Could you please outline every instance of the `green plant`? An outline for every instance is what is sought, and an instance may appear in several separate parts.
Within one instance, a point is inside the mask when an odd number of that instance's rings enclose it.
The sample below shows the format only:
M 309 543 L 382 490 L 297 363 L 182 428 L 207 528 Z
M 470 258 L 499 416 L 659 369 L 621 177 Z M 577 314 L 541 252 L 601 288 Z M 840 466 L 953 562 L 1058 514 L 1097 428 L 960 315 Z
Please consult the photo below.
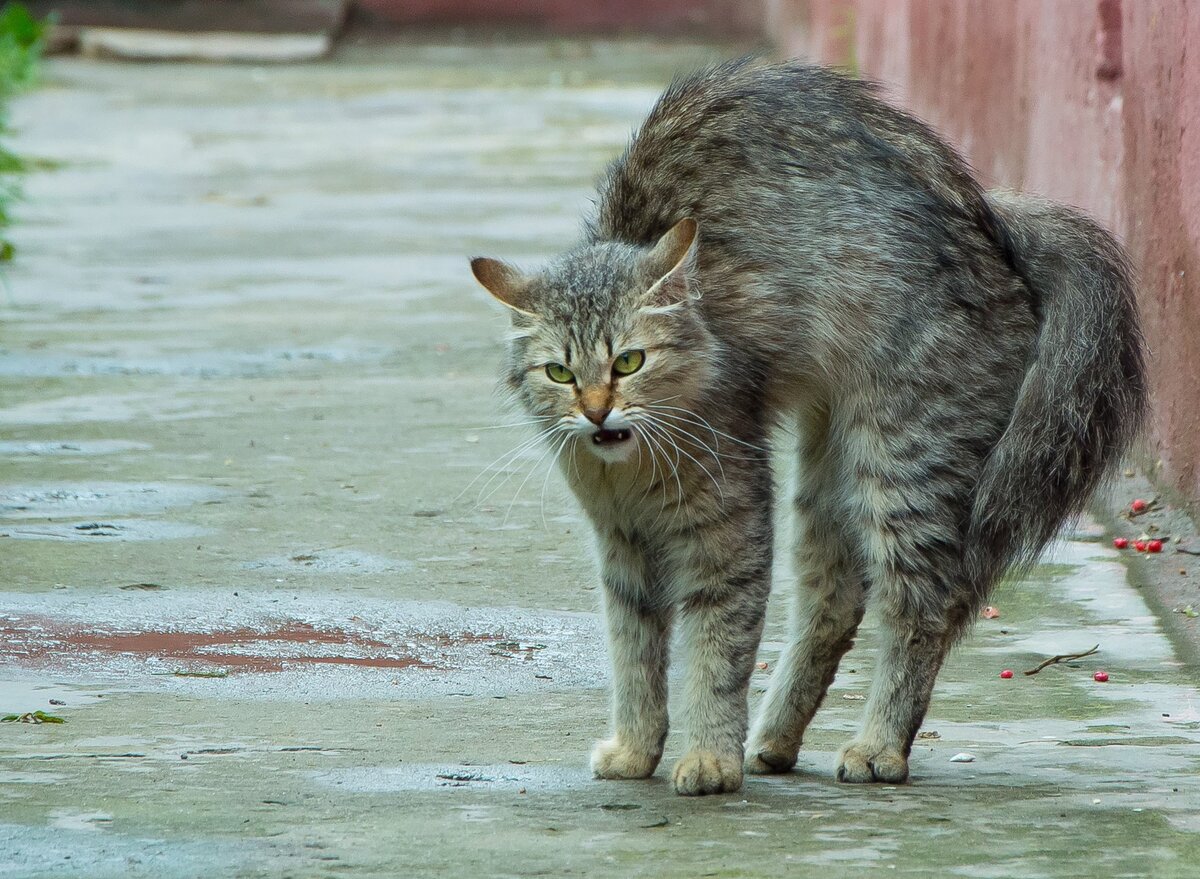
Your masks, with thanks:
M 9 148 L 7 143 L 10 132 L 8 118 L 8 104 L 13 95 L 33 84 L 36 79 L 41 53 L 46 24 L 33 17 L 21 3 L 9 2 L 0 11 L 0 261 L 10 260 L 13 255 L 13 245 L 2 232 L 11 223 L 10 206 L 20 195 L 18 175 L 26 169 L 26 163 Z

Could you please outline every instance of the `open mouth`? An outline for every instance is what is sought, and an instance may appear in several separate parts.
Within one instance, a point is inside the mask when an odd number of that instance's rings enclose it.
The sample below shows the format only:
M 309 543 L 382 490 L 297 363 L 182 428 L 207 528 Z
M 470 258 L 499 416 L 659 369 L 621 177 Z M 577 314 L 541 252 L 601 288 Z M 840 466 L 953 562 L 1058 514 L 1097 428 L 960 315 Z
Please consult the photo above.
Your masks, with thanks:
M 600 429 L 593 434 L 592 440 L 595 445 L 600 446 L 613 446 L 629 440 L 632 432 L 628 429 L 619 429 L 615 430 L 605 429 Z

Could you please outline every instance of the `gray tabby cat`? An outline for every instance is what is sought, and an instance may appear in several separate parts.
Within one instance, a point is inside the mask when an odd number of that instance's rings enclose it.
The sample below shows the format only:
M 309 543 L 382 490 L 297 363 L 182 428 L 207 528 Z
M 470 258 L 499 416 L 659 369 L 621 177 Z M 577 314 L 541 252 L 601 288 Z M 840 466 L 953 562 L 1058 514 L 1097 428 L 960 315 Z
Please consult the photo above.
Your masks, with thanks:
M 655 772 L 668 730 L 667 675 L 669 633 L 676 628 L 690 656 L 682 701 L 687 750 L 672 772 L 675 791 L 687 795 L 736 791 L 748 772 L 787 772 L 870 600 L 879 607 L 883 636 L 862 730 L 838 755 L 836 777 L 843 782 L 902 782 L 939 668 L 1005 570 L 1030 563 L 1118 460 L 1136 432 L 1145 404 L 1142 347 L 1129 272 L 1119 244 L 1092 221 L 1065 207 L 1025 196 L 984 192 L 958 156 L 921 122 L 877 100 L 872 86 L 817 67 L 740 61 L 710 68 L 672 84 L 601 184 L 598 207 L 581 244 L 533 274 L 484 257 L 471 262 L 476 279 L 512 311 L 506 382 L 552 446 L 598 537 L 614 682 L 613 736 L 595 747 L 591 767 L 600 778 L 643 778 Z M 747 692 L 770 590 L 773 534 L 769 432 L 777 423 L 799 432 L 794 627 L 747 747 Z

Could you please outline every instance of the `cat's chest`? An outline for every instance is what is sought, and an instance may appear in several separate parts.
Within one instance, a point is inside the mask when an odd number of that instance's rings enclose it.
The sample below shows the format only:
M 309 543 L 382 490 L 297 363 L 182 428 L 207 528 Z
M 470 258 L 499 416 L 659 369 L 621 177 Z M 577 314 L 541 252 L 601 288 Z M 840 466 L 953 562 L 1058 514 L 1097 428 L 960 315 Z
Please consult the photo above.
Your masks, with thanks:
M 620 472 L 606 472 L 598 468 L 594 471 L 577 474 L 568 480 L 573 491 L 595 526 L 602 530 L 617 530 L 627 533 L 652 533 L 660 529 L 661 523 L 679 514 L 675 503 L 665 496 L 660 486 L 647 479 L 636 480 Z

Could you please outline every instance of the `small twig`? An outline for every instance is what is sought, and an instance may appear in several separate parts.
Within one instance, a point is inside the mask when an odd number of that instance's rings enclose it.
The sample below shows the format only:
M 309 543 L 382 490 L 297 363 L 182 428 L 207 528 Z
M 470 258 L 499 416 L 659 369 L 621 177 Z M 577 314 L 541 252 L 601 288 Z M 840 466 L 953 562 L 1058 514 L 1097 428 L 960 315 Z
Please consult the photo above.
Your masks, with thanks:
M 1062 662 L 1080 659 L 1097 653 L 1100 645 L 1098 644 L 1089 650 L 1084 652 L 1071 654 L 1060 654 L 1045 660 L 1033 669 L 1025 671 L 1023 675 L 1031 676 L 1036 674 L 1048 666 Z
M 1200 550 L 1194 550 L 1181 547 L 1176 547 L 1175 551 L 1178 553 L 1188 554 L 1194 556 L 1200 556 Z

